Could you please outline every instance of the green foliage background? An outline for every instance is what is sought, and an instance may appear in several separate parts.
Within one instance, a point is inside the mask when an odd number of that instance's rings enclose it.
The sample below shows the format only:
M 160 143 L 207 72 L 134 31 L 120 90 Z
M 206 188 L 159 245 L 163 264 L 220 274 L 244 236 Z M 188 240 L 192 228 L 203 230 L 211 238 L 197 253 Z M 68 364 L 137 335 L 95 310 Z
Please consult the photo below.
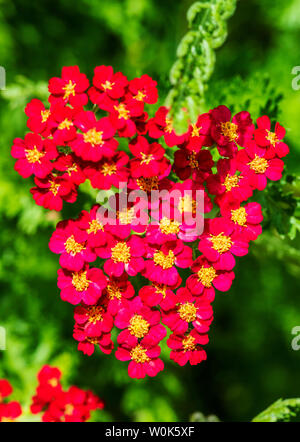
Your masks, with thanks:
M 291 349 L 292 327 L 300 325 L 300 282 L 299 221 L 295 209 L 300 193 L 299 181 L 289 177 L 259 198 L 265 207 L 265 232 L 248 256 L 239 260 L 236 271 L 236 279 L 229 294 L 218 294 L 214 303 L 215 320 L 211 329 L 207 361 L 199 366 L 181 368 L 168 361 L 165 348 L 166 370 L 154 379 L 139 381 L 128 378 L 126 365 L 99 352 L 89 359 L 77 351 L 72 336 L 72 307 L 61 301 L 56 284 L 57 259 L 48 248 L 48 241 L 58 217 L 34 205 L 29 194 L 30 183 L 14 173 L 10 149 L 14 137 L 23 135 L 26 129 L 24 106 L 33 97 L 46 99 L 48 78 L 59 75 L 62 66 L 76 64 L 91 77 L 95 65 L 110 64 L 130 77 L 146 73 L 157 79 L 162 103 L 170 88 L 168 75 L 176 57 L 176 48 L 187 30 L 186 13 L 192 0 L 93 0 L 29 2 L 25 0 L 0 0 L 0 60 L 7 73 L 7 89 L 0 94 L 0 325 L 7 328 L 7 350 L 0 352 L 0 377 L 7 377 L 15 386 L 14 396 L 26 403 L 36 387 L 36 373 L 43 363 L 57 364 L 63 370 L 66 383 L 74 383 L 81 387 L 91 388 L 106 401 L 106 409 L 93 418 L 100 420 L 171 421 L 186 420 L 196 411 L 216 415 L 222 420 L 249 420 L 280 397 L 300 397 L 299 367 L 300 353 Z M 205 108 L 222 104 L 230 105 L 234 111 L 249 109 L 255 118 L 267 111 L 287 128 L 287 140 L 291 149 L 287 162 L 287 174 L 299 174 L 300 142 L 299 132 L 300 92 L 291 88 L 293 66 L 300 65 L 300 5 L 298 0 L 239 0 L 235 13 L 228 23 L 228 37 L 224 45 L 216 51 L 216 64 L 206 92 Z M 88 198 L 83 194 L 76 205 L 64 209 L 62 218 L 76 214 Z

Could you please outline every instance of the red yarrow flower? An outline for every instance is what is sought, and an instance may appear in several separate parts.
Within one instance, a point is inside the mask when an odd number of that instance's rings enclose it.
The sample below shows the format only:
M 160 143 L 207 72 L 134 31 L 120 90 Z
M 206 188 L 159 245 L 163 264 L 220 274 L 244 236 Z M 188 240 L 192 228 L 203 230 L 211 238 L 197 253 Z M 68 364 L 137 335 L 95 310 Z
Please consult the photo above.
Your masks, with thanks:
M 29 189 L 37 205 L 43 206 L 45 208 L 51 210 L 61 211 L 63 206 L 63 201 L 71 203 L 75 202 L 77 198 L 77 191 L 75 186 L 71 179 L 62 178 L 57 176 L 50 175 L 43 179 L 35 178 L 34 180 L 36 187 Z
M 113 318 L 107 310 L 105 305 L 99 303 L 92 306 L 82 305 L 75 307 L 74 312 L 74 316 L 75 322 L 84 332 L 87 337 L 96 337 L 110 332 L 113 326 Z
M 271 124 L 270 120 L 268 116 L 263 116 L 257 119 L 257 123 L 258 129 L 256 129 L 254 134 L 255 140 L 258 145 L 262 147 L 267 147 L 270 155 L 272 151 L 273 156 L 277 155 L 280 159 L 285 156 L 289 153 L 289 148 L 286 143 L 281 141 L 284 137 L 286 132 L 284 128 L 276 121 L 275 127 L 275 131 L 271 133 Z
M 207 359 L 206 351 L 201 346 L 208 343 L 208 334 L 200 334 L 194 329 L 188 333 L 184 335 L 180 335 L 175 333 L 172 334 L 167 341 L 168 347 L 172 349 L 169 358 L 181 366 L 185 366 L 188 362 L 192 365 L 196 365 Z
M 80 107 L 86 105 L 88 101 L 88 97 L 85 92 L 89 86 L 89 81 L 85 74 L 81 73 L 78 66 L 66 66 L 62 68 L 62 73 L 61 78 L 57 77 L 51 78 L 49 82 L 48 89 L 50 93 L 49 102 L 52 104 L 64 104 L 68 103 L 74 107 Z
M 101 109 L 106 110 L 110 109 L 113 101 L 122 97 L 125 95 L 125 88 L 127 87 L 128 83 L 127 77 L 120 72 L 114 73 L 112 66 L 106 66 L 102 65 L 98 66 L 94 69 L 93 86 L 89 90 L 89 96 L 92 102 L 98 105 Z
M 25 106 L 25 113 L 28 117 L 27 126 L 31 131 L 39 134 L 43 134 L 44 137 L 47 137 L 50 133 L 49 120 L 50 122 L 51 111 L 45 107 L 43 103 L 38 99 L 33 99 Z
M 155 143 L 149 144 L 146 138 L 139 136 L 133 141 L 129 145 L 130 150 L 135 158 L 130 161 L 130 170 L 132 177 L 137 178 L 142 176 L 147 178 L 156 176 L 162 173 L 161 165 L 162 163 L 162 159 L 164 158 L 165 150 L 159 143 Z M 165 168 L 169 167 L 167 163 L 165 163 Z

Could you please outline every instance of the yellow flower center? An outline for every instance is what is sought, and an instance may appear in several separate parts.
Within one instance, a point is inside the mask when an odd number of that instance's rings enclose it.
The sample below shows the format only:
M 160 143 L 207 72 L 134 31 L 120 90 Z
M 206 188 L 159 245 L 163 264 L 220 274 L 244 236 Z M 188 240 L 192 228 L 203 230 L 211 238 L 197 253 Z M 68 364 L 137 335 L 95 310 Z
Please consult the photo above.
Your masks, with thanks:
M 266 139 L 270 142 L 270 144 L 274 147 L 279 140 L 278 139 L 276 134 L 272 132 L 268 131 L 267 130 L 267 135 Z
M 154 156 L 151 154 L 146 155 L 145 153 L 141 152 L 142 159 L 141 164 L 149 164 L 153 159 L 154 161 Z
M 72 165 L 68 167 L 67 172 L 69 176 L 73 173 L 71 172 L 76 172 L 78 169 L 78 167 L 76 163 L 73 163 Z
M 250 162 L 247 164 L 251 167 L 249 168 L 255 171 L 255 173 L 264 174 L 269 165 L 267 160 L 264 158 L 257 155 L 255 155 L 254 159 Z
M 121 103 L 119 105 L 115 105 L 114 108 L 118 113 L 118 117 L 119 119 L 124 118 L 126 120 L 128 120 L 130 117 L 130 111 L 126 108 L 125 104 Z
M 197 273 L 198 279 L 203 285 L 204 287 L 209 288 L 212 286 L 212 283 L 215 278 L 217 275 L 216 271 L 213 266 L 209 267 L 204 267 L 203 265 Z
M 65 93 L 63 99 L 68 99 L 70 95 L 75 96 L 75 91 L 76 83 L 75 83 L 70 80 L 69 80 L 68 84 L 67 84 L 62 88 Z
M 47 121 L 51 113 L 50 110 L 43 110 L 41 111 L 42 123 L 43 123 Z
M 201 127 L 197 127 L 196 124 L 192 124 L 192 131 L 191 136 L 194 137 L 199 137 L 199 132 L 200 134 Z
M 107 90 L 111 90 L 114 84 L 114 82 L 109 82 L 111 81 L 106 80 L 106 82 L 101 84 L 102 88 L 106 91 Z
M 182 304 L 178 307 L 178 311 L 180 318 L 184 321 L 188 322 L 188 323 L 192 322 L 196 320 L 197 309 L 193 303 L 187 302 L 183 304 Z
M 222 122 L 221 125 L 221 134 L 228 138 L 230 142 L 231 142 L 238 138 L 237 130 L 238 126 L 234 123 L 228 121 L 226 122 Z
M 104 311 L 103 307 L 99 306 L 91 306 L 87 308 L 88 312 L 88 320 L 89 322 L 94 324 L 98 322 L 103 320 L 103 315 Z
M 128 328 L 129 331 L 131 335 L 133 335 L 138 338 L 142 338 L 148 333 L 150 325 L 141 315 L 135 314 L 130 320 L 130 324 Z
M 129 262 L 131 257 L 130 248 L 125 242 L 118 242 L 111 250 L 112 254 L 111 257 L 112 259 L 115 263 L 120 262 L 127 263 Z
M 66 252 L 69 253 L 73 254 L 71 255 L 76 255 L 76 254 L 81 252 L 85 247 L 84 244 L 79 243 L 75 241 L 74 235 L 71 235 L 66 241 L 64 244 Z
M 146 349 L 144 348 L 139 344 L 137 346 L 132 349 L 130 353 L 131 359 L 138 363 L 142 363 L 149 362 L 150 360 L 146 353 Z
M 195 169 L 199 167 L 199 163 L 197 159 L 196 158 L 196 153 L 194 152 L 192 152 L 188 157 L 189 164 L 191 168 Z
M 134 208 L 132 207 L 131 209 L 127 209 L 129 208 L 117 212 L 117 216 L 120 222 L 120 224 L 124 225 L 128 225 L 129 224 L 133 221 L 134 217 Z
M 158 251 L 154 253 L 153 259 L 155 264 L 161 266 L 165 271 L 165 269 L 169 269 L 173 267 L 175 260 L 175 256 L 172 250 L 169 250 L 168 255 L 165 255 L 162 251 Z
M 57 378 L 52 378 L 48 380 L 48 384 L 52 386 L 54 388 L 58 386 L 58 382 Z
M 141 177 L 137 179 L 137 183 L 141 190 L 148 192 L 149 192 L 152 190 L 158 190 L 158 179 L 156 176 L 154 177 L 147 178 Z
M 181 225 L 176 221 L 174 219 L 173 221 L 166 217 L 164 217 L 160 220 L 159 227 L 162 233 L 167 234 L 178 234 L 180 230 L 179 226 Z
M 163 300 L 166 296 L 166 294 L 167 286 L 163 284 L 158 284 L 152 283 L 153 287 L 155 287 L 156 291 L 156 293 L 160 294 L 163 296 Z
M 59 190 L 60 186 L 60 184 L 56 183 L 53 181 L 51 181 L 50 184 L 49 191 L 52 192 L 53 195 L 56 196 Z
M 72 284 L 78 292 L 82 292 L 88 289 L 90 282 L 91 281 L 87 280 L 87 272 L 85 271 L 81 271 L 77 272 L 73 272 L 72 275 Z
M 40 160 L 43 156 L 44 158 L 45 153 L 39 151 L 35 145 L 32 149 L 26 149 L 25 152 L 26 158 L 29 163 L 32 163 L 41 162 Z
M 101 131 L 97 131 L 95 130 L 97 129 L 93 128 L 84 133 L 83 135 L 84 141 L 85 143 L 89 143 L 93 146 L 92 147 L 100 145 L 100 146 L 104 144 L 104 142 L 102 136 L 103 136 L 103 132 Z
M 116 164 L 114 164 L 104 163 L 102 166 L 101 171 L 104 176 L 110 175 L 108 176 L 110 176 L 116 173 L 117 169 L 117 168 Z
M 66 119 L 61 122 L 58 126 L 59 131 L 60 130 L 67 129 L 69 130 L 73 125 L 73 122 L 70 120 L 66 118 Z
M 92 233 L 96 234 L 99 230 L 104 231 L 104 227 L 103 226 L 97 219 L 93 219 L 90 223 L 89 221 L 89 229 L 87 231 L 88 234 Z
M 239 225 L 241 226 L 245 226 L 247 222 L 247 213 L 244 207 L 240 207 L 240 208 L 232 210 L 231 211 L 231 219 L 234 223 Z
M 195 338 L 193 336 L 189 335 L 182 340 L 182 344 L 184 349 L 184 352 L 191 351 L 195 350 L 196 348 Z
M 113 299 L 115 298 L 120 299 L 122 298 L 122 294 L 118 286 L 115 282 L 111 282 L 106 288 L 109 298 L 109 299 Z
M 233 243 L 230 237 L 227 236 L 223 234 L 223 232 L 217 235 L 210 235 L 210 236 L 209 240 L 213 243 L 212 248 L 217 251 L 221 254 L 227 252 L 231 247 Z
M 232 188 L 237 187 L 238 187 L 239 179 L 240 178 L 236 175 L 232 175 L 228 174 L 227 175 L 224 181 L 224 185 L 226 189 L 226 191 L 230 191 Z
M 170 133 L 173 131 L 173 122 L 171 118 L 166 118 L 166 121 L 165 132 Z
M 65 407 L 65 412 L 64 414 L 68 416 L 71 416 L 72 415 L 75 408 L 72 404 L 66 404 Z
M 139 101 L 144 101 L 144 99 L 146 96 L 146 95 L 143 91 L 139 90 L 138 92 L 133 98 Z
M 185 196 L 180 198 L 179 201 L 178 210 L 182 213 L 186 212 L 190 212 L 194 214 L 196 213 L 196 209 L 197 205 L 196 201 L 192 199 L 193 198 L 189 195 L 185 195 Z

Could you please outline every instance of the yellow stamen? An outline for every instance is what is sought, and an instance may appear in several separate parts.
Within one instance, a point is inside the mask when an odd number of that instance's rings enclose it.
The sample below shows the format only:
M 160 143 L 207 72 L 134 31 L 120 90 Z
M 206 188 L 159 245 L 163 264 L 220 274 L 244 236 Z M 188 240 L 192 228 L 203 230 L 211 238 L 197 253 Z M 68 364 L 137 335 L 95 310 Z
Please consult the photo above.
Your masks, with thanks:
M 88 312 L 88 321 L 91 323 L 95 324 L 99 321 L 102 321 L 103 319 L 103 315 L 104 311 L 103 307 L 99 306 L 91 306 L 87 308 Z
M 131 224 L 135 216 L 134 211 L 134 207 L 133 207 L 129 209 L 128 208 L 117 212 L 117 216 L 120 222 L 120 224 L 125 225 Z
M 193 303 L 187 302 L 183 304 L 182 304 L 178 307 L 178 311 L 180 318 L 184 321 L 188 322 L 188 323 L 192 322 L 196 320 L 197 309 Z
M 182 344 L 184 349 L 184 352 L 191 351 L 195 350 L 196 348 L 195 338 L 193 336 L 189 335 L 182 340 Z
M 114 84 L 114 82 L 109 82 L 111 81 L 106 80 L 106 82 L 101 84 L 102 88 L 106 91 L 107 90 L 111 90 Z
M 118 286 L 113 280 L 106 288 L 108 295 L 109 299 L 113 299 L 115 298 L 120 299 L 122 298 L 122 294 Z
M 89 229 L 87 231 L 88 234 L 94 233 L 95 235 L 99 230 L 104 231 L 104 227 L 102 223 L 100 223 L 97 219 L 93 219 L 90 223 L 89 221 Z
M 234 223 L 239 225 L 241 226 L 245 226 L 247 222 L 247 213 L 244 207 L 240 207 L 240 208 L 232 210 L 231 211 L 231 219 Z
M 31 149 L 26 149 L 25 152 L 26 158 L 29 163 L 35 163 L 37 162 L 41 163 L 40 159 L 44 157 L 45 153 L 42 152 L 38 150 L 36 146 L 35 146 Z
M 89 143 L 93 146 L 92 147 L 100 145 L 100 146 L 104 144 L 104 142 L 102 136 L 103 136 L 103 132 L 101 131 L 97 131 L 95 130 L 97 129 L 93 128 L 84 133 L 83 135 L 84 141 L 85 143 Z
M 195 169 L 199 167 L 199 163 L 197 159 L 196 158 L 196 153 L 194 152 L 192 152 L 188 157 L 189 164 L 191 168 Z
M 75 91 L 76 83 L 75 83 L 70 80 L 69 80 L 68 84 L 67 84 L 62 88 L 65 93 L 63 99 L 68 99 L 70 95 L 75 96 Z
M 168 255 L 165 255 L 162 251 L 158 251 L 154 253 L 153 259 L 155 264 L 161 266 L 165 271 L 165 269 L 169 269 L 173 267 L 175 260 L 175 256 L 172 250 L 169 250 Z
M 199 127 L 198 128 L 196 124 L 192 124 L 192 130 L 191 137 L 199 137 L 200 129 L 201 131 L 201 126 Z
M 48 119 L 51 113 L 50 110 L 44 109 L 46 110 L 43 110 L 41 111 L 42 123 L 46 122 Z
M 201 283 L 202 283 L 204 287 L 209 288 L 212 286 L 212 283 L 215 278 L 217 275 L 216 271 L 213 266 L 209 267 L 205 267 L 203 265 L 197 273 L 198 279 Z
M 119 105 L 115 105 L 114 108 L 118 113 L 118 117 L 119 119 L 124 118 L 126 120 L 128 120 L 130 117 L 130 111 L 126 108 L 125 104 L 121 103 Z
M 83 244 L 76 242 L 74 235 L 71 235 L 66 241 L 64 244 L 66 252 L 69 253 L 73 254 L 71 255 L 76 255 L 76 254 L 81 252 L 85 247 Z
M 142 363 L 149 362 L 150 360 L 146 353 L 147 350 L 144 348 L 139 344 L 137 346 L 132 349 L 130 353 L 131 359 L 138 363 Z
M 178 221 L 172 220 L 168 219 L 170 218 L 164 217 L 160 220 L 159 227 L 162 233 L 167 234 L 178 234 L 180 230 L 179 226 L 181 225 L 177 222 Z
M 51 181 L 50 184 L 49 191 L 52 192 L 53 195 L 56 196 L 59 190 L 60 186 L 60 184 L 56 183 L 53 181 Z
M 117 168 L 116 164 L 114 164 L 104 163 L 102 166 L 101 171 L 104 176 L 110 176 L 116 173 L 117 169 Z
M 148 178 L 141 177 L 137 179 L 137 183 L 141 190 L 148 192 L 149 192 L 152 190 L 158 190 L 158 179 L 159 178 L 155 177 Z
M 142 159 L 141 164 L 149 164 L 153 159 L 154 161 L 154 156 L 151 154 L 146 155 L 145 153 L 141 152 Z
M 226 122 L 222 122 L 221 125 L 221 134 L 228 138 L 230 142 L 231 142 L 237 139 L 238 137 L 237 131 L 238 127 L 236 124 L 228 121 Z
M 267 130 L 267 134 L 266 138 L 270 143 L 273 147 L 274 147 L 279 140 L 278 139 L 277 135 L 275 133 L 268 131 Z
M 120 262 L 127 263 L 129 262 L 131 258 L 130 247 L 124 242 L 118 242 L 111 250 L 112 253 L 111 257 L 112 259 L 115 263 Z
M 255 155 L 254 159 L 250 162 L 247 164 L 251 167 L 249 168 L 255 171 L 255 173 L 263 174 L 265 172 L 269 166 L 268 161 L 264 158 L 257 155 Z
M 91 281 L 87 280 L 87 271 L 80 271 L 78 272 L 73 272 L 72 275 L 72 284 L 78 292 L 82 292 L 88 289 L 90 282 Z
M 193 198 L 189 195 L 185 195 L 185 196 L 180 198 L 179 200 L 178 209 L 181 212 L 179 213 L 190 212 L 194 214 L 196 213 L 196 209 L 197 205 L 196 201 L 192 199 Z
M 129 331 L 131 335 L 133 335 L 138 338 L 142 338 L 148 333 L 150 325 L 141 315 L 135 314 L 130 320 L 130 324 L 128 328 Z
M 240 178 L 236 175 L 232 175 L 228 174 L 227 175 L 224 181 L 224 185 L 226 189 L 227 192 L 231 190 L 232 188 L 237 187 L 238 187 L 239 179 Z
M 144 101 L 144 99 L 146 96 L 146 94 L 140 90 L 138 92 L 133 98 L 139 101 Z
M 66 118 L 66 119 L 61 122 L 58 126 L 59 131 L 60 130 L 67 129 L 69 130 L 73 125 L 73 122 L 70 120 Z
M 227 236 L 223 234 L 223 232 L 216 235 L 210 235 L 210 236 L 209 240 L 213 243 L 212 248 L 217 251 L 221 254 L 227 252 L 231 247 L 233 243 L 230 237 Z
M 166 123 L 165 132 L 170 133 L 173 131 L 173 122 L 171 118 L 166 118 Z

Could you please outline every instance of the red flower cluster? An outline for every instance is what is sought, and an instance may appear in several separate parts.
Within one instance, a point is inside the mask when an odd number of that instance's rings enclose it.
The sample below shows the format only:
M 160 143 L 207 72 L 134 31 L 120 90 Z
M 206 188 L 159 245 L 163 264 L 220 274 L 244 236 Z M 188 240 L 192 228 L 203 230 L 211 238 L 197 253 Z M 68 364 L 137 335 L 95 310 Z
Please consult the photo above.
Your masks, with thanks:
M 264 190 L 268 180 L 276 181 L 281 178 L 284 165 L 282 158 L 288 153 L 288 147 L 282 140 L 286 132 L 277 122 L 273 133 L 268 116 L 259 117 L 255 125 L 248 111 L 242 111 L 233 116 L 227 107 L 220 106 L 204 114 L 181 135 L 176 134 L 168 108 L 160 107 L 151 119 L 144 107 L 157 101 L 156 82 L 146 75 L 130 81 L 120 72 L 114 73 L 112 67 L 98 66 L 91 85 L 77 67 L 63 68 L 62 77 L 49 80 L 50 110 L 36 99 L 27 104 L 28 126 L 32 133 L 14 141 L 12 154 L 17 160 L 15 168 L 24 178 L 33 174 L 36 185 L 31 191 L 36 202 L 46 208 L 60 210 L 64 201 L 75 202 L 78 186 L 87 178 L 93 187 L 101 190 L 122 187 L 107 211 L 104 206 L 96 205 L 89 211 L 82 211 L 77 219 L 60 222 L 50 240 L 50 250 L 60 255 L 58 281 L 62 299 L 76 306 L 74 314 L 74 339 L 78 341 L 78 349 L 91 356 L 96 345 L 105 353 L 110 353 L 114 346 L 110 333 L 114 326 L 121 330 L 117 339 L 116 358 L 129 362 L 129 376 L 136 378 L 154 376 L 165 367 L 160 357 L 160 343 L 167 333 L 166 326 L 173 332 L 167 340 L 171 359 L 181 365 L 196 364 L 207 358 L 203 347 L 208 341 L 208 332 L 213 319 L 212 305 L 216 289 L 224 292 L 229 290 L 235 275 L 233 271 L 237 257 L 247 255 L 250 241 L 255 240 L 261 232 L 262 213 L 260 204 L 249 200 L 255 190 Z M 142 191 L 146 198 L 128 199 L 129 193 Z M 136 294 L 132 283 L 138 274 L 141 286 Z M 94 105 L 93 110 L 86 110 L 82 107 L 88 104 L 88 96 Z M 119 138 L 128 138 L 128 149 L 123 142 L 119 144 Z M 192 269 L 189 277 L 182 269 Z M 175 151 L 172 159 L 170 153 L 170 147 Z M 99 119 L 96 115 L 98 111 L 103 113 Z M 201 202 L 197 196 L 200 191 L 202 196 Z
M 60 382 L 61 373 L 58 368 L 45 365 L 38 374 L 38 378 L 39 384 L 36 391 L 36 395 L 32 399 L 32 403 L 30 409 L 33 414 L 43 413 L 42 418 L 42 422 L 86 422 L 90 417 L 90 412 L 97 409 L 103 409 L 104 405 L 101 399 L 92 393 L 90 390 L 86 391 L 72 385 L 67 391 L 64 391 Z
M 22 411 L 21 407 L 19 403 L 15 401 L 7 402 L 6 398 L 11 395 L 13 390 L 9 382 L 5 379 L 0 379 L 0 422 L 12 422 L 16 419 L 21 415 Z

